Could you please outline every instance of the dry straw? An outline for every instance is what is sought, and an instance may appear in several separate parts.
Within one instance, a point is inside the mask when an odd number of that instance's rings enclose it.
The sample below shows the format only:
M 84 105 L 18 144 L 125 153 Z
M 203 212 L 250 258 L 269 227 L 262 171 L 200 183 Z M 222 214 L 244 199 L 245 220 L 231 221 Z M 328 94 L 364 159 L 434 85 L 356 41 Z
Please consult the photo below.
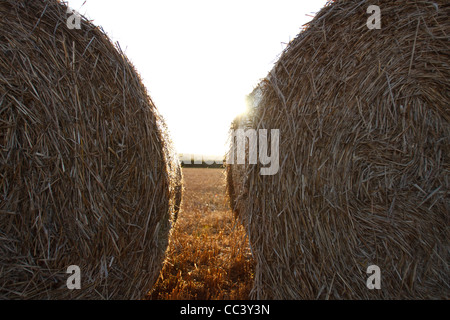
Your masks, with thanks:
M 229 189 L 234 207 L 247 230 L 257 264 L 253 292 L 253 298 L 284 299 L 429 299 L 450 298 L 449 248 L 450 92 L 450 6 L 447 1 L 337 1 L 328 3 L 285 50 L 271 72 L 250 97 L 257 100 L 244 121 L 233 125 L 255 129 L 280 129 L 280 172 L 273 176 L 260 176 L 259 165 L 246 165 L 233 172 L 236 166 L 229 166 Z M 381 268 L 381 290 L 369 290 L 366 284 L 369 275 L 365 272 L 371 264 Z M 366 12 L 369 5 L 378 5 L 381 10 L 381 30 L 369 29 L 366 24 L 370 15 Z
M 66 4 L 53 0 L 41 1 L 8 0 L 0 2 L 0 284 L 0 299 L 140 299 L 150 290 L 161 269 L 171 227 L 175 220 L 181 199 L 181 173 L 164 125 L 134 68 L 119 48 L 115 48 L 103 31 L 82 17 L 81 29 L 69 29 L 66 23 L 68 16 Z M 70 265 L 78 265 L 81 270 L 81 290 L 68 290 L 66 283 L 69 276 L 66 271 Z

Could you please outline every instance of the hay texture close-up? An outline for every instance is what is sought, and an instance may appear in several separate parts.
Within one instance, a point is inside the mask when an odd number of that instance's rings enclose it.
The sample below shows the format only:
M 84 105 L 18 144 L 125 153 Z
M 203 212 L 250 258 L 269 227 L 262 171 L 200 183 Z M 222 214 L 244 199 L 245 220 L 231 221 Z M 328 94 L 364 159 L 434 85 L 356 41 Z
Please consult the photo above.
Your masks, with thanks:
M 0 5 L 0 259 L 0 299 L 141 299 L 149 291 L 159 275 L 165 255 L 169 234 L 177 215 L 181 199 L 181 171 L 163 122 L 134 68 L 119 48 L 114 46 L 103 31 L 82 17 L 80 29 L 71 29 L 66 22 L 71 15 L 65 3 L 54 0 L 41 1 L 1 0 Z M 80 266 L 81 290 L 69 290 L 66 283 L 70 275 L 65 272 L 70 265 Z
M 234 125 L 251 129 L 280 129 L 280 169 L 278 175 L 260 176 L 261 165 L 228 165 L 228 188 L 233 207 L 246 228 L 256 263 L 255 282 L 251 297 L 270 299 L 450 299 L 449 247 L 450 175 L 450 111 L 450 6 L 448 1 L 336 1 L 328 3 L 287 47 L 272 70 L 250 97 L 254 102 L 245 119 Z M 367 286 L 367 268 L 372 265 L 379 266 L 381 273 L 381 289 L 371 290 Z M 370 16 L 366 10 L 372 4 L 381 8 L 381 29 L 369 29 L 366 23 Z

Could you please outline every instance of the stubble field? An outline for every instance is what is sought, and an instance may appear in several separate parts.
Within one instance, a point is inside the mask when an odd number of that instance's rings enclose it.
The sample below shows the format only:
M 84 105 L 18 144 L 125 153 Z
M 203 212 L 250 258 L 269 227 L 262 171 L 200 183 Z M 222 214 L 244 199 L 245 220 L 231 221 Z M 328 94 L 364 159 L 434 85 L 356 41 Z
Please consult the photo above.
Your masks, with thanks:
M 248 299 L 253 281 L 254 265 L 244 229 L 233 216 L 226 198 L 225 174 L 223 169 L 209 169 L 183 168 L 185 190 L 183 198 L 182 209 L 170 239 L 166 263 L 154 288 L 148 295 L 148 299 L 157 300 L 237 300 Z

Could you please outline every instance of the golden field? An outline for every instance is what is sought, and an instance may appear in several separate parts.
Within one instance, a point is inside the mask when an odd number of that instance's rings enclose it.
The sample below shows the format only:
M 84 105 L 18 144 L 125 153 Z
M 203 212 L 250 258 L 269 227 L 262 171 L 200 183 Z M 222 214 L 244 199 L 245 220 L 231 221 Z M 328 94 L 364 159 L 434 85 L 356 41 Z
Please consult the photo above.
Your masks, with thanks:
M 235 219 L 230 209 L 226 196 L 225 174 L 224 169 L 217 169 L 183 168 L 185 190 L 180 214 L 170 239 L 166 262 L 158 280 L 152 291 L 148 294 L 148 299 L 157 300 L 237 300 L 248 299 L 253 281 L 254 265 L 244 229 Z

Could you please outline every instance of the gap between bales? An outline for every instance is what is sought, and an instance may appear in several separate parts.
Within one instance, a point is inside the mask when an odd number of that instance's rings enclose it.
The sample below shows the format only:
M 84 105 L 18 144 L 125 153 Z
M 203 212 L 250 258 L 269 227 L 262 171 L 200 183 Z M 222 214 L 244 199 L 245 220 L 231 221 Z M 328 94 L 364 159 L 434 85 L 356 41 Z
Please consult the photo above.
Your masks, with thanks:
M 171 237 L 165 265 L 156 284 L 146 299 L 153 300 L 239 300 L 248 299 L 253 283 L 254 265 L 245 231 L 241 225 L 234 219 L 227 202 L 225 188 L 225 174 L 223 169 L 211 169 L 183 168 L 183 172 L 186 190 L 184 194 L 181 213 Z

